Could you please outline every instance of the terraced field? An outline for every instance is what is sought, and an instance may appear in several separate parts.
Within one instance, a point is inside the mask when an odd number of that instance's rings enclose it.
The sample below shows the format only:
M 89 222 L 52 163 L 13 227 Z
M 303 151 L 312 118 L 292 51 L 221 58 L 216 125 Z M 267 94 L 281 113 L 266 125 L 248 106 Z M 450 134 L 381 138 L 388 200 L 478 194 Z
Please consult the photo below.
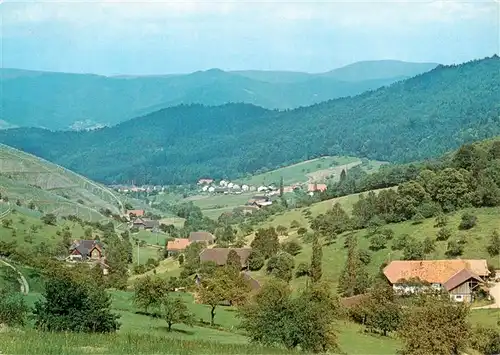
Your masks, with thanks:
M 0 144 L 0 193 L 9 198 L 11 202 L 19 200 L 23 206 L 28 206 L 32 201 L 43 213 L 53 213 L 60 216 L 74 214 L 88 220 L 100 220 L 104 217 L 99 213 L 99 209 L 107 208 L 116 213 L 123 211 L 123 205 L 120 199 L 110 190 L 84 177 L 74 173 L 64 168 L 39 158 L 4 145 Z

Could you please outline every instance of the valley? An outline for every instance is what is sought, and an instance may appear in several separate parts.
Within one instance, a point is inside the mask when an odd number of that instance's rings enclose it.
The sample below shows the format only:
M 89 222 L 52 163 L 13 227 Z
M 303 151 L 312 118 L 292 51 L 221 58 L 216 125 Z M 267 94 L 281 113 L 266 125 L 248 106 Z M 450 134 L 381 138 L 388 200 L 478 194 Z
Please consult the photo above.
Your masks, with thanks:
M 193 32 L 208 19 L 222 22 L 234 7 L 231 3 L 186 5 L 160 2 L 156 16 L 145 8 L 122 12 L 118 35 L 98 22 L 112 12 L 113 4 L 98 4 L 90 26 L 85 12 L 78 13 L 78 26 L 68 9 L 60 8 L 53 29 L 67 22 L 77 27 L 59 32 L 57 58 L 34 66 L 37 70 L 0 68 L 0 354 L 138 354 L 271 354 L 490 355 L 500 353 L 500 221 L 500 57 L 478 51 L 474 59 L 456 55 L 444 43 L 421 52 L 435 53 L 438 46 L 448 48 L 447 56 L 403 55 L 386 49 L 374 34 L 369 46 L 356 34 L 339 42 L 312 51 L 316 41 L 326 42 L 318 15 L 303 8 L 290 9 L 284 2 L 271 32 L 252 41 L 252 56 L 248 55 L 218 27 Z M 263 41 L 279 37 L 293 26 L 314 23 L 314 35 L 297 30 L 293 41 L 305 41 L 297 52 L 291 43 L 273 41 L 287 65 L 275 71 L 273 51 L 257 50 Z M 162 31 L 155 19 L 163 13 L 176 14 L 166 22 L 183 29 L 183 56 L 175 52 L 174 31 Z M 15 15 L 44 27 L 49 19 L 43 3 L 37 11 Z M 395 35 L 408 35 L 417 24 L 393 12 L 381 15 L 384 23 L 395 17 L 405 22 L 408 31 L 393 31 L 395 47 L 401 47 Z M 128 65 L 145 74 L 153 70 L 144 63 L 168 69 L 164 75 L 111 74 Z M 105 67 L 99 54 L 86 62 L 64 54 L 76 48 L 89 53 L 107 52 Z M 75 32 L 83 36 L 90 27 L 104 30 L 89 41 L 66 42 Z M 355 60 L 361 58 L 384 58 L 394 53 L 427 61 Z M 54 44 L 38 36 L 37 25 L 30 29 L 17 25 L 46 48 Z M 235 24 L 266 26 L 258 15 L 253 25 L 235 17 L 234 32 L 245 41 Z M 239 69 L 258 55 L 262 70 Z M 108 51 L 110 37 L 122 35 L 119 50 Z M 197 19 L 187 28 L 181 20 L 187 13 Z M 12 50 L 13 31 L 2 38 Z M 35 50 L 32 57 L 43 62 L 45 54 Z M 226 70 L 213 66 L 223 56 Z M 207 41 L 207 33 L 216 34 L 217 44 Z M 148 19 L 146 27 L 138 25 L 138 15 Z M 363 31 L 370 32 L 371 21 L 363 20 Z M 48 70 L 54 68 L 75 68 L 74 72 Z M 137 58 L 125 49 L 133 43 Z M 307 68 L 310 62 L 317 72 L 289 68 Z M 266 16 L 277 17 L 262 3 Z M 425 43 L 416 36 L 407 43 Z M 6 28 L 16 21 L 7 15 Z M 436 13 L 436 8 L 426 8 L 425 14 Z M 349 15 L 341 26 L 351 26 Z M 137 41 L 136 32 L 148 37 Z M 360 46 L 366 54 L 354 55 Z M 312 64 L 320 56 L 324 64 Z M 230 43 L 231 51 L 221 50 Z

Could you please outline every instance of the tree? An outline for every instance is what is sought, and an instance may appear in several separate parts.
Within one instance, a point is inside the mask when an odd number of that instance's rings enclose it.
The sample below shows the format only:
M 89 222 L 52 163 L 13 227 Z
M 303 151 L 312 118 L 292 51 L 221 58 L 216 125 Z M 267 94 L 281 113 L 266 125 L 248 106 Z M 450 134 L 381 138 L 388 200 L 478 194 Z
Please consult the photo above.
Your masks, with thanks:
M 459 256 L 463 254 L 463 245 L 454 240 L 452 240 L 448 242 L 447 249 L 445 253 L 446 256 L 450 258 L 453 258 Z
M 257 231 L 255 237 L 250 246 L 254 249 L 260 251 L 263 256 L 267 259 L 273 256 L 278 252 L 279 248 L 279 242 L 278 235 L 273 227 L 266 228 L 268 229 L 261 228 Z
M 292 220 L 292 222 L 290 224 L 290 228 L 292 229 L 296 229 L 300 228 L 300 223 L 296 220 Z
M 461 222 L 459 226 L 459 229 L 462 230 L 467 230 L 473 228 L 477 223 L 477 218 L 476 216 L 469 213 L 464 213 L 461 218 Z
M 369 329 L 382 332 L 386 337 L 388 332 L 394 331 L 399 327 L 401 316 L 401 308 L 396 299 L 393 288 L 384 281 L 379 281 L 371 291 L 370 290 L 369 296 L 364 305 L 367 313 L 367 317 L 366 324 Z
M 5 228 L 11 228 L 13 223 L 11 219 L 2 219 L 2 226 Z
M 248 282 L 239 272 L 235 272 L 229 268 L 223 267 L 221 268 L 217 268 L 212 276 L 202 278 L 200 287 L 199 288 L 199 297 L 201 302 L 210 306 L 211 326 L 215 325 L 215 315 L 216 307 L 225 301 L 238 304 L 244 302 L 250 290 Z
M 370 264 L 371 260 L 371 255 L 367 250 L 361 249 L 359 251 L 358 249 L 359 259 L 364 265 L 366 265 Z
M 241 259 L 240 257 L 234 249 L 231 249 L 228 254 L 226 264 L 227 267 L 234 268 L 236 272 L 241 270 Z
M 282 250 L 292 255 L 293 256 L 297 256 L 295 255 L 299 254 L 302 249 L 302 247 L 296 240 L 292 240 L 286 242 L 281 245 Z
M 53 213 L 50 213 L 46 214 L 41 217 L 41 221 L 46 224 L 49 225 L 56 225 L 57 221 L 57 217 Z
M 282 176 L 280 177 L 279 190 L 279 195 L 281 198 L 284 194 L 284 180 Z
M 403 249 L 403 259 L 406 260 L 421 260 L 425 258 L 424 244 L 421 242 L 413 238 L 409 240 L 408 240 L 404 248 Z
M 34 308 L 33 312 L 35 319 L 35 327 L 44 331 L 55 331 L 90 332 L 105 333 L 114 332 L 118 330 L 120 326 L 118 322 L 119 316 L 111 312 L 111 297 L 106 292 L 103 287 L 87 279 L 79 279 L 67 270 L 61 270 L 51 274 L 46 282 L 43 300 L 37 301 Z
M 374 251 L 377 251 L 385 248 L 387 240 L 385 235 L 377 233 L 376 232 L 370 239 L 370 249 Z
M 325 352 L 338 349 L 335 333 L 332 327 L 338 316 L 338 303 L 331 293 L 326 285 L 319 283 L 301 292 L 298 297 L 292 297 L 291 290 L 284 282 L 276 280 L 266 284 L 248 305 L 240 308 L 239 312 L 242 319 L 240 326 L 248 333 L 251 340 L 266 345 L 280 344 L 290 350 L 299 347 L 306 352 Z
M 251 271 L 255 271 L 259 270 L 263 267 L 265 263 L 265 259 L 261 252 L 257 250 L 252 250 L 249 256 L 248 260 L 249 268 Z
M 429 254 L 435 251 L 435 241 L 434 239 L 430 237 L 426 237 L 423 242 L 423 251 L 425 254 Z
M 441 228 L 442 228 L 446 226 L 448 222 L 448 218 L 445 214 L 441 213 L 436 217 L 434 227 Z
M 500 253 L 500 236 L 497 230 L 495 230 L 490 237 L 490 242 L 488 246 L 487 245 L 487 250 L 490 256 L 498 256 Z
M 286 235 L 288 230 L 287 227 L 286 227 L 282 225 L 278 225 L 276 228 L 276 233 L 277 231 L 278 235 L 282 236 Z
M 26 319 L 29 309 L 21 293 L 16 292 L 12 292 L 6 289 L 0 289 L 0 324 L 4 324 L 11 327 L 18 326 L 24 326 L 26 322 Z
M 497 329 L 493 328 L 489 328 L 482 326 L 478 326 L 473 332 L 471 339 L 471 347 L 475 350 L 487 355 L 500 353 L 500 333 Z
M 86 228 L 85 227 L 84 233 L 84 237 L 87 239 L 91 239 L 92 237 L 92 228 L 90 227 Z
M 222 228 L 218 229 L 216 234 L 218 243 L 221 242 L 231 243 L 234 242 L 236 235 L 234 230 L 231 225 L 227 224 Z
M 317 233 L 315 232 L 312 246 L 312 250 L 311 263 L 309 271 L 312 283 L 316 283 L 319 282 L 322 276 L 322 246 Z
M 402 353 L 406 355 L 426 355 L 431 354 L 440 355 L 459 354 L 463 352 L 466 348 L 470 333 L 470 327 L 467 320 L 469 313 L 469 309 L 467 305 L 452 301 L 446 293 L 440 295 L 424 293 L 420 295 L 415 304 L 407 309 L 404 313 L 400 329 L 398 331 L 400 337 L 403 343 Z
M 297 278 L 305 276 L 310 276 L 310 265 L 307 263 L 303 262 L 299 264 L 296 269 L 295 276 Z
M 35 210 L 36 208 L 36 206 L 32 200 L 28 205 L 28 208 L 31 210 Z
M 364 266 L 361 262 L 358 253 L 356 236 L 352 235 L 349 239 L 348 244 L 347 260 L 340 276 L 339 281 L 338 292 L 344 297 L 348 297 L 363 293 L 365 292 L 369 285 L 369 278 Z
M 297 235 L 300 237 L 304 236 L 307 232 L 308 231 L 307 228 L 303 227 L 299 227 L 297 231 Z
M 447 240 L 452 236 L 452 232 L 449 228 L 443 227 L 439 229 L 437 233 L 437 240 L 439 241 L 443 241 Z
M 149 308 L 159 308 L 161 302 L 163 298 L 167 292 L 167 282 L 164 280 L 158 277 L 151 278 L 150 276 L 146 276 L 137 280 L 134 286 L 134 295 L 133 300 L 135 305 L 140 308 L 144 309 L 145 312 L 148 312 Z
M 106 261 L 109 267 L 108 282 L 109 286 L 119 289 L 125 289 L 127 285 L 128 274 L 129 250 L 131 249 L 131 245 L 129 241 L 122 241 L 113 233 L 107 237 Z
M 272 257 L 268 260 L 266 269 L 267 273 L 284 281 L 288 282 L 292 279 L 293 275 L 294 261 L 293 256 L 283 251 L 281 251 L 276 255 Z
M 176 297 L 166 294 L 159 300 L 160 308 L 160 313 L 162 317 L 166 321 L 168 326 L 167 330 L 170 332 L 173 324 L 184 324 L 189 326 L 193 326 L 194 322 L 194 315 L 190 312 L 185 304 L 180 297 Z

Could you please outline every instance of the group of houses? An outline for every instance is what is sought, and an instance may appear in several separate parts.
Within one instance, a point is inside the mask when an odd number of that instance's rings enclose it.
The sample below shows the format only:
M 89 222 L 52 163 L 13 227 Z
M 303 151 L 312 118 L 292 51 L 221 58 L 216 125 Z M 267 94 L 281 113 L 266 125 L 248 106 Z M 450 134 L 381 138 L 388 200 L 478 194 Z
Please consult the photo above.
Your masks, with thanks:
M 177 238 L 168 242 L 166 247 L 168 256 L 173 256 L 183 253 L 187 247 L 193 243 L 203 243 L 206 247 L 199 253 L 200 262 L 212 262 L 218 266 L 222 266 L 226 265 L 229 253 L 233 250 L 237 253 L 240 259 L 242 274 L 248 280 L 252 290 L 256 290 L 260 288 L 260 284 L 248 274 L 249 267 L 248 263 L 252 248 L 225 248 L 209 247 L 215 243 L 215 236 L 209 232 L 203 231 L 199 231 L 197 232 L 191 232 L 188 238 Z M 201 280 L 197 274 L 194 279 L 197 283 Z
M 268 197 L 276 196 L 280 194 L 280 189 L 273 184 L 256 186 L 248 184 L 240 184 L 224 180 L 217 182 L 213 179 L 207 178 L 203 178 L 198 181 L 198 185 L 201 186 L 200 191 L 205 193 L 220 194 L 240 194 L 246 192 L 256 192 L 261 193 Z M 283 192 L 288 193 L 293 192 L 298 189 L 306 191 L 311 196 L 318 192 L 323 192 L 327 190 L 327 185 L 323 183 L 309 183 L 305 184 L 295 184 L 283 187 Z

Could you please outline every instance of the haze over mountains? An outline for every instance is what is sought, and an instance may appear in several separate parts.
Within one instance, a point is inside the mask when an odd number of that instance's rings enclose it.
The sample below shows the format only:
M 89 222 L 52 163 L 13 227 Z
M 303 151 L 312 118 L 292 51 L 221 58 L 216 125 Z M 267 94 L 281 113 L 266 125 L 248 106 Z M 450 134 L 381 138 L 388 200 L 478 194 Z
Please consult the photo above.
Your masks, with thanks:
M 51 132 L 46 130 L 25 128 L 0 131 L 0 141 L 58 163 L 99 181 L 108 183 L 132 181 L 139 183 L 178 183 L 193 182 L 201 176 L 222 177 L 235 177 L 265 169 L 270 169 L 323 155 L 350 155 L 394 162 L 406 162 L 437 156 L 464 143 L 500 135 L 500 58 L 496 56 L 453 66 L 440 66 L 424 74 L 358 96 L 333 100 L 307 107 L 284 111 L 269 110 L 248 104 L 230 104 L 214 107 L 198 105 L 184 105 L 164 109 L 120 124 L 114 127 L 87 132 Z
M 217 69 L 178 75 L 108 77 L 90 74 L 76 74 L 32 71 L 15 69 L 0 69 L 1 98 L 0 128 L 23 127 L 36 127 L 58 130 L 93 128 L 112 125 L 171 106 L 196 103 L 207 105 L 219 105 L 227 103 L 248 103 L 270 109 L 288 109 L 310 105 L 331 99 L 355 95 L 417 75 L 435 68 L 437 63 L 414 63 L 390 60 L 359 62 L 324 73 L 314 74 L 298 72 L 274 71 L 244 71 L 228 72 Z

